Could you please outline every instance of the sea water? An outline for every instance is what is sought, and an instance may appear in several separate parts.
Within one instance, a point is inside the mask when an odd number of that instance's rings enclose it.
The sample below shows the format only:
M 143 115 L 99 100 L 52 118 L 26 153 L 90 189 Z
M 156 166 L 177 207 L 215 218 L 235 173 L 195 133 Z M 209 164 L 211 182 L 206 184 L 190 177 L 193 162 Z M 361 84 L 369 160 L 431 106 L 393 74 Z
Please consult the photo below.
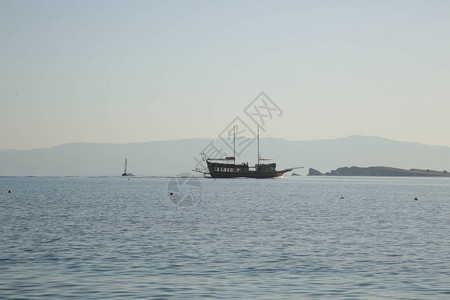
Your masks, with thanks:
M 136 298 L 247 298 L 290 298 L 294 299 L 325 298 L 450 299 L 450 178 L 286 177 L 279 179 L 185 179 L 132 177 L 0 177 L 0 298 L 81 298 L 131 299 Z

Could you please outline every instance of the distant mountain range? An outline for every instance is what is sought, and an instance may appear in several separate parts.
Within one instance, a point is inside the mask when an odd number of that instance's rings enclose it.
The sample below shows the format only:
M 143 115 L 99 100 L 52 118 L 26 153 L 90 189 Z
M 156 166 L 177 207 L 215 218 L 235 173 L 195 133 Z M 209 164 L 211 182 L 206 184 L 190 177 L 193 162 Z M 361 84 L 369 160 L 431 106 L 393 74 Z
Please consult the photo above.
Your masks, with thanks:
M 82 143 L 66 144 L 46 149 L 26 150 L 0 150 L 0 176 L 106 176 L 115 175 L 119 176 L 123 173 L 124 161 L 128 157 L 128 164 L 127 171 L 138 175 L 174 175 L 184 172 L 189 172 L 196 167 L 201 159 L 200 153 L 208 149 L 208 145 L 212 145 L 228 155 L 232 155 L 232 150 L 222 140 L 198 139 L 186 139 L 171 141 L 157 141 L 141 143 L 123 144 L 108 144 Z M 324 172 L 346 166 L 356 166 L 360 167 L 381 166 L 409 169 L 429 169 L 441 171 L 450 169 L 450 147 L 427 145 L 417 143 L 401 142 L 378 137 L 351 136 L 338 139 L 306 141 L 292 141 L 274 138 L 265 138 L 260 140 L 261 157 L 275 159 L 279 169 L 290 167 L 304 166 L 306 168 L 294 171 L 304 176 L 310 167 Z M 237 162 L 248 162 L 253 165 L 257 158 L 255 141 L 237 158 Z

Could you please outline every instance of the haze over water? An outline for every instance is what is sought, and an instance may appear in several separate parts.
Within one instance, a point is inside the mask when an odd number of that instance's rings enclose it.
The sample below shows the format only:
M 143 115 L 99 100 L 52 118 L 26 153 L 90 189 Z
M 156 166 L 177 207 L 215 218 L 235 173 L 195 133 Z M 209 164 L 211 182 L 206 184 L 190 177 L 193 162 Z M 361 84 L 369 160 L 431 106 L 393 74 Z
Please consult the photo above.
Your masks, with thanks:
M 25 150 L 46 148 L 69 143 L 127 143 L 194 138 L 215 138 L 263 90 L 283 112 L 281 119 L 270 123 L 267 136 L 293 140 L 333 139 L 357 134 L 425 144 L 450 146 L 450 135 L 448 128 L 450 61 L 450 1 L 443 0 L 373 1 L 135 1 L 31 1 L 1 0 L 0 5 L 1 66 L 0 71 L 0 150 L 18 149 Z
M 285 176 L 287 178 L 266 180 L 238 179 L 223 180 L 199 179 L 202 200 L 195 205 L 182 208 L 171 202 L 168 194 L 169 178 L 69 177 L 0 177 L 0 298 L 7 298 L 142 298 L 269 298 L 324 298 L 447 299 L 450 295 L 450 242 L 447 235 L 450 230 L 450 180 L 430 178 L 319 178 Z

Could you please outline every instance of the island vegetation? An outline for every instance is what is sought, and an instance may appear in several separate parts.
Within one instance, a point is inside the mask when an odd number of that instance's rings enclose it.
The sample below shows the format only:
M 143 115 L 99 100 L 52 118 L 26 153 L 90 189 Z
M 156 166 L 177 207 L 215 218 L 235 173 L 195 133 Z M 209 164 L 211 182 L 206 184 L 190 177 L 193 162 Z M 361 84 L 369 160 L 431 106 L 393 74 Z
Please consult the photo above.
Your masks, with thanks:
M 372 167 L 359 167 L 354 166 L 350 167 L 342 167 L 335 170 L 331 170 L 330 172 L 323 173 L 315 169 L 311 168 L 309 170 L 308 176 L 399 176 L 422 177 L 450 177 L 450 174 L 446 170 L 442 171 L 414 169 L 404 169 L 389 167 L 380 166 Z

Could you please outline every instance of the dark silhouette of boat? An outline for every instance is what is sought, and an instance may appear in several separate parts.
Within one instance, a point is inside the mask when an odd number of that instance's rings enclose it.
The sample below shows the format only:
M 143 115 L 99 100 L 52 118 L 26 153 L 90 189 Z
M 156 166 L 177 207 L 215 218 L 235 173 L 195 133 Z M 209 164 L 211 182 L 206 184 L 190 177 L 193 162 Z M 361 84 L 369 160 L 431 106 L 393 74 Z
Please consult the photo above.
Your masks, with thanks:
M 254 166 L 250 166 L 246 163 L 236 164 L 235 148 L 236 134 L 236 129 L 234 126 L 234 157 L 218 158 L 204 158 L 207 164 L 208 172 L 204 172 L 196 170 L 193 171 L 201 172 L 205 175 L 209 175 L 213 178 L 235 178 L 239 177 L 256 178 L 269 178 L 280 177 L 285 173 L 297 168 L 303 168 L 301 167 L 291 168 L 280 170 L 276 170 L 276 163 L 262 164 L 261 161 L 267 159 L 261 159 L 259 151 L 259 126 L 257 132 L 257 142 L 258 162 Z
M 127 158 L 125 159 L 124 174 L 123 172 L 122 176 L 134 176 L 134 174 L 132 173 L 127 173 Z

